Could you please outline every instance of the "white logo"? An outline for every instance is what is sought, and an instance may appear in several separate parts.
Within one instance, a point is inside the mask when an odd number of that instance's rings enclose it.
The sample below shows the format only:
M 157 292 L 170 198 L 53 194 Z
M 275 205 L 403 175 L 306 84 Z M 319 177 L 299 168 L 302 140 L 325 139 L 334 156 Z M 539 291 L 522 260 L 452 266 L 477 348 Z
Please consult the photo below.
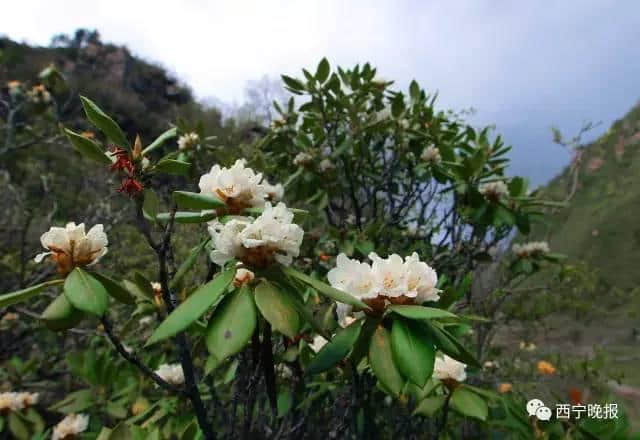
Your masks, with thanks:
M 532 399 L 527 403 L 526 407 L 527 413 L 528 411 L 529 416 L 533 416 L 537 417 L 540 421 L 547 421 L 551 419 L 552 412 L 550 408 L 546 407 L 543 402 L 539 399 Z

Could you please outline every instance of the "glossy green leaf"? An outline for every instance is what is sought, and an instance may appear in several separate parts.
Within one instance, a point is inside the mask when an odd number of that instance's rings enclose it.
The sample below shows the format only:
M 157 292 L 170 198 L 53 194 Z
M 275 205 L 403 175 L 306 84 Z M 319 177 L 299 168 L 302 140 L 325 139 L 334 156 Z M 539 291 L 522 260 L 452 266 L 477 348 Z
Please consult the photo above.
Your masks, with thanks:
M 246 285 L 226 297 L 216 309 L 210 320 L 206 336 L 206 342 L 208 350 L 218 361 L 222 361 L 228 357 L 241 351 L 250 339 L 257 325 L 257 314 L 251 291 Z
M 65 134 L 76 151 L 87 158 L 106 165 L 112 164 L 110 157 L 105 152 L 101 146 L 96 142 L 69 129 L 64 129 Z
M 155 192 L 151 189 L 145 189 L 144 192 L 143 213 L 146 219 L 150 221 L 155 222 L 160 208 L 160 201 L 158 197 Z
M 73 327 L 83 318 L 83 313 L 79 310 L 73 307 L 64 294 L 61 294 L 53 300 L 41 314 L 41 318 L 49 329 L 54 330 L 65 330 Z
M 285 274 L 298 279 L 309 285 L 321 293 L 337 301 L 357 307 L 361 309 L 369 309 L 369 307 L 363 302 L 357 298 L 347 293 L 332 287 L 290 267 L 283 267 L 282 269 Z
M 301 322 L 299 315 L 294 305 L 289 296 L 279 290 L 272 284 L 267 281 L 263 281 L 255 287 L 255 302 L 262 315 L 271 325 L 276 330 L 293 339 L 297 335 L 300 328 Z
M 316 374 L 328 370 L 348 355 L 358 338 L 362 327 L 362 320 L 357 320 L 347 327 L 339 330 L 333 338 L 325 344 L 308 365 L 306 369 L 307 374 Z
M 457 388 L 456 388 L 450 400 L 450 407 L 457 412 L 463 415 L 479 419 L 483 421 L 487 419 L 488 413 L 488 406 L 485 400 L 477 394 L 462 386 Z
M 193 210 L 222 208 L 227 207 L 225 203 L 217 197 L 207 194 L 182 191 L 174 191 L 172 196 L 179 208 L 184 209 L 193 209 Z
M 295 93 L 300 94 L 305 88 L 304 84 L 300 81 L 294 78 L 290 77 L 286 75 L 281 75 L 281 77 L 285 84 L 291 91 Z
M 321 83 L 324 83 L 329 76 L 330 70 L 330 65 L 327 59 L 326 58 L 322 58 L 322 59 L 318 65 L 316 71 L 315 75 L 315 79 Z
M 430 418 L 434 417 L 437 412 L 444 406 L 446 399 L 446 395 L 438 395 L 436 396 L 428 397 L 422 400 L 417 406 L 413 413 L 414 415 L 417 414 L 425 416 Z
M 435 348 L 429 334 L 426 329 L 409 320 L 395 319 L 393 323 L 391 335 L 391 345 L 395 363 L 402 375 L 421 387 L 425 387 L 427 380 L 432 376 L 435 357 Z
M 168 338 L 184 330 L 206 312 L 209 308 L 227 288 L 232 281 L 235 275 L 235 267 L 224 272 L 206 284 L 200 287 L 193 293 L 170 314 L 167 317 L 158 327 L 146 343 L 147 346 Z
M 174 127 L 167 130 L 155 139 L 152 143 L 142 150 L 142 155 L 144 156 L 150 153 L 164 144 L 168 140 L 177 136 L 177 129 L 178 128 Z
M 393 359 L 391 344 L 391 339 L 388 331 L 380 325 L 375 331 L 371 340 L 369 351 L 369 361 L 373 372 L 385 389 L 389 390 L 395 397 L 399 397 L 405 382 Z
M 83 390 L 76 391 L 69 394 L 62 400 L 57 402 L 47 409 L 67 414 L 84 411 L 94 405 L 96 396 L 93 390 L 89 389 L 81 389 Z
M 55 285 L 62 284 L 65 280 L 53 280 L 44 282 L 21 290 L 0 295 L 0 307 L 6 307 L 20 302 L 25 301 L 37 295 L 41 292 L 48 287 Z
M 185 261 L 180 265 L 175 275 L 169 284 L 170 288 L 172 288 L 178 285 L 184 277 L 188 271 L 192 268 L 197 261 L 199 255 L 208 243 L 211 238 L 207 238 L 198 245 L 192 249 L 189 255 Z
M 169 174 L 173 174 L 186 176 L 190 174 L 191 164 L 187 162 L 171 159 L 164 159 L 155 164 L 155 169 Z
M 480 367 L 479 363 L 475 357 L 465 348 L 463 344 L 456 339 L 453 335 L 437 323 L 433 322 L 424 322 L 424 324 L 429 329 L 437 348 L 451 357 L 468 365 Z
M 174 220 L 177 223 L 186 224 L 199 223 L 203 223 L 208 222 L 216 217 L 216 214 L 211 212 L 191 212 L 179 211 L 175 213 Z M 170 213 L 161 213 L 156 216 L 156 218 L 159 222 L 164 223 L 168 222 L 170 217 Z
M 127 289 L 121 284 L 115 280 L 105 275 L 95 272 L 91 272 L 91 276 L 97 279 L 105 288 L 108 294 L 119 302 L 130 305 L 135 304 L 135 299 Z
M 393 305 L 387 308 L 388 310 L 410 319 L 419 320 L 427 320 L 441 318 L 456 318 L 456 315 L 443 309 L 413 305 Z
M 90 122 L 98 128 L 113 142 L 118 146 L 126 150 L 130 151 L 130 145 L 124 133 L 117 123 L 109 116 L 105 113 L 92 101 L 84 96 L 80 96 L 84 110 Z
M 101 317 L 106 311 L 108 304 L 108 292 L 101 282 L 80 267 L 76 267 L 67 277 L 64 284 L 64 294 L 71 304 L 78 309 Z
M 11 438 L 18 440 L 29 440 L 31 437 L 27 424 L 25 423 L 17 412 L 9 412 L 8 417 L 8 426 L 9 430 L 13 435 Z

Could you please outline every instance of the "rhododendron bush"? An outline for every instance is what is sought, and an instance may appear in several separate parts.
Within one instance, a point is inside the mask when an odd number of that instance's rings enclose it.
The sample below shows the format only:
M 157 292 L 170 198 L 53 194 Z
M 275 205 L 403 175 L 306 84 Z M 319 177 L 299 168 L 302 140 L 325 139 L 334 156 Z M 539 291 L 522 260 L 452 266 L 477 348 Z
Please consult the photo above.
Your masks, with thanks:
M 292 97 L 286 105 L 275 104 L 279 115 L 264 136 L 249 145 L 216 147 L 203 131 L 179 122 L 148 144 L 119 127 L 117 120 L 89 98 L 81 97 L 86 118 L 99 134 L 92 137 L 70 125 L 61 129 L 89 174 L 102 167 L 120 182 L 111 195 L 128 199 L 130 216 L 119 221 L 133 225 L 151 264 L 139 271 L 118 273 L 108 269 L 118 258 L 108 226 L 70 217 L 42 231 L 42 249 L 33 262 L 56 269 L 33 285 L 0 296 L 0 308 L 25 307 L 51 330 L 78 341 L 79 349 L 67 357 L 71 373 L 88 384 L 48 408 L 63 414 L 55 426 L 45 426 L 37 412 L 38 395 L 17 390 L 0 394 L 0 426 L 17 436 L 32 432 L 58 439 L 94 434 L 101 438 L 372 438 L 450 438 L 462 427 L 482 438 L 500 430 L 523 436 L 551 428 L 520 416 L 522 402 L 512 395 L 495 393 L 478 375 L 493 325 L 488 312 L 504 298 L 474 298 L 471 289 L 478 264 L 498 260 L 506 274 L 500 288 L 519 282 L 560 259 L 545 243 L 508 244 L 515 233 L 527 235 L 543 201 L 528 191 L 526 179 L 506 174 L 509 147 L 487 130 L 466 125 L 461 114 L 435 110 L 435 99 L 412 81 L 407 93 L 394 89 L 393 82 L 379 79 L 370 64 L 333 72 L 325 59 L 311 72 L 303 69 L 303 79 L 282 76 Z M 22 94 L 40 107 L 53 99 L 43 84 Z M 97 328 L 103 338 L 88 338 L 85 331 Z M 178 251 L 195 236 L 197 243 L 187 252 Z

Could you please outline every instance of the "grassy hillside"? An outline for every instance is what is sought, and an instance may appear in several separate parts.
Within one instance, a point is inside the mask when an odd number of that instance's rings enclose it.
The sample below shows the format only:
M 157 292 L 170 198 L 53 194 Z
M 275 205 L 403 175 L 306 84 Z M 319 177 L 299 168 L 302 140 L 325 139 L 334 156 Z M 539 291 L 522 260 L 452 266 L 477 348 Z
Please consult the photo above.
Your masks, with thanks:
M 583 147 L 578 187 L 570 206 L 551 216 L 544 232 L 554 250 L 587 262 L 599 275 L 604 287 L 616 287 L 626 290 L 640 285 L 640 188 L 640 105 L 636 105 L 623 119 L 614 123 L 608 132 L 591 144 Z M 571 177 L 568 169 L 549 184 L 545 191 L 553 199 L 562 199 L 567 192 Z

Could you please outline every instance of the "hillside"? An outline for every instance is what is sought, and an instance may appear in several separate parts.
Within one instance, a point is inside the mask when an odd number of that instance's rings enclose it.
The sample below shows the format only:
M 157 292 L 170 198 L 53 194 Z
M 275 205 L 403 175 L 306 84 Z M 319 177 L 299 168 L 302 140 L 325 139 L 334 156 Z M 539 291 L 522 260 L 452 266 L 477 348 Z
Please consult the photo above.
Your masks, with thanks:
M 545 233 L 553 249 L 566 254 L 575 259 L 586 261 L 592 269 L 597 271 L 605 288 L 615 287 L 626 290 L 634 288 L 640 284 L 640 272 L 637 267 L 640 260 L 640 156 L 640 105 L 636 105 L 624 118 L 615 122 L 606 133 L 594 142 L 583 147 L 577 191 L 568 208 L 560 210 L 548 219 Z M 567 168 L 563 173 L 552 181 L 544 191 L 555 200 L 563 199 L 570 184 L 570 172 Z

